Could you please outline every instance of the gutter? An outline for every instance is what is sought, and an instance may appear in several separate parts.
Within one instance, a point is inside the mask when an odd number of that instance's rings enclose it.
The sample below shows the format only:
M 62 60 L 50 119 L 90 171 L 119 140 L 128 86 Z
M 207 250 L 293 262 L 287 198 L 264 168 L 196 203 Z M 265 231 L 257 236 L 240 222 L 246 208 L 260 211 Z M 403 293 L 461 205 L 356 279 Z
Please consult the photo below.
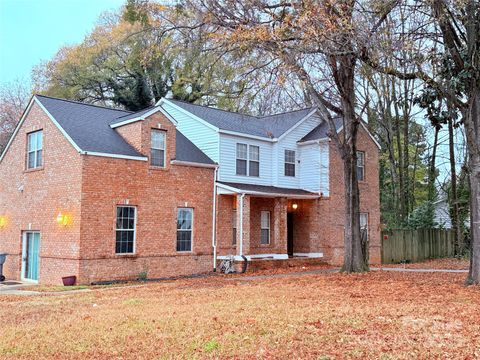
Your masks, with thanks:
M 212 222 L 212 236 L 213 258 L 213 271 L 216 272 L 217 254 L 216 228 L 216 217 L 217 195 L 217 182 L 216 184 L 217 179 L 218 167 L 215 167 L 214 176 L 213 198 Z
M 177 160 L 172 160 L 171 159 L 170 164 L 174 165 L 183 166 L 188 166 L 199 167 L 217 169 L 219 165 L 215 164 L 208 164 L 193 162 Z M 216 179 L 215 177 L 215 181 L 216 183 Z

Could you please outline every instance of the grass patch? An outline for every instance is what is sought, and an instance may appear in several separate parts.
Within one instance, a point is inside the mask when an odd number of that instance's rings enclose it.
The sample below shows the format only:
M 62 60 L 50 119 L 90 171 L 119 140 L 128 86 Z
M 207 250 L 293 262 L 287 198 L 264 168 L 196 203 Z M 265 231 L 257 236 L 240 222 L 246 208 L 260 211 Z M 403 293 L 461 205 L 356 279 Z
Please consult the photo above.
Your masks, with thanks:
M 160 359 L 180 358 L 191 359 L 217 358 L 374 359 L 447 358 L 480 358 L 480 317 L 476 316 L 480 307 L 480 289 L 463 286 L 465 275 L 456 273 L 418 273 L 373 272 L 362 274 L 343 274 L 337 273 L 245 281 L 238 280 L 234 277 L 216 277 L 145 284 L 137 287 L 125 286 L 103 291 L 80 292 L 71 295 L 26 297 L 0 296 L 0 317 L 2 321 L 0 341 L 0 359 L 9 357 L 53 359 L 64 358 L 131 358 Z

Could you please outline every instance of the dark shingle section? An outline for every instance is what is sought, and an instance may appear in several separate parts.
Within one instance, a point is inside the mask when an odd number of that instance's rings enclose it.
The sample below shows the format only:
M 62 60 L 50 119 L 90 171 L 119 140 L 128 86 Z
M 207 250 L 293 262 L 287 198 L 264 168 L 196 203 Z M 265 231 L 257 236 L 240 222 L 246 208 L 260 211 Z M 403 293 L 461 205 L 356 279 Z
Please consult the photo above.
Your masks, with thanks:
M 216 163 L 212 160 L 196 146 L 179 131 L 177 129 L 176 134 L 176 160 L 183 161 L 198 163 L 207 164 L 214 164 Z
M 140 117 L 155 108 L 155 106 L 152 106 L 145 109 L 119 117 L 111 121 L 110 124 L 111 125 L 119 123 L 130 120 L 135 118 Z
M 110 122 L 118 117 L 131 114 L 130 112 L 65 100 L 36 95 L 37 98 L 40 102 L 54 118 L 78 146 L 83 151 L 129 156 L 142 156 L 114 130 L 110 128 Z
M 196 105 L 176 100 L 169 99 L 170 102 L 206 121 L 217 128 L 224 130 L 231 131 L 268 138 L 277 138 L 280 136 L 310 113 L 315 108 L 308 108 L 269 116 L 259 117 L 236 113 L 222 110 L 205 106 Z
M 320 140 L 329 138 L 328 134 L 330 130 L 330 127 L 328 121 L 324 121 L 301 139 L 299 142 L 303 142 L 313 140 Z M 343 119 L 339 117 L 338 117 L 334 119 L 334 120 L 337 131 L 343 126 Z
M 224 182 L 218 182 L 220 183 L 240 190 L 247 191 L 260 192 L 268 194 L 280 194 L 302 196 L 319 196 L 319 194 L 299 189 L 281 188 L 272 186 L 268 186 L 249 184 L 240 183 Z

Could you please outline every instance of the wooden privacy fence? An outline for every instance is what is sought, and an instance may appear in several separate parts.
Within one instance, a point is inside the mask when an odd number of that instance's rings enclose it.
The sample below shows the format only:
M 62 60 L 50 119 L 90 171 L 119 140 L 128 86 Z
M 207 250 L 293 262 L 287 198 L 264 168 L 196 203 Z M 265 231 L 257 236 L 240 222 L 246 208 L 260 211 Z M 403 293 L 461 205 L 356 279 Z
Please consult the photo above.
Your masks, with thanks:
M 416 262 L 428 259 L 454 256 L 454 233 L 452 230 L 436 229 L 401 230 L 401 229 L 382 232 L 382 263 L 399 263 L 404 261 L 411 262 Z

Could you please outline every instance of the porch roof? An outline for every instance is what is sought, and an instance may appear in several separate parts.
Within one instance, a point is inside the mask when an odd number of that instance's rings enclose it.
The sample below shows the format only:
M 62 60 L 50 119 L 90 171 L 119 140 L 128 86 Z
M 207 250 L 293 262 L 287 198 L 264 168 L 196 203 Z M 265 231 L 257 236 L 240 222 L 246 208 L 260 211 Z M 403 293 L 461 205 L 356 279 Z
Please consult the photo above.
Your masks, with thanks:
M 225 182 L 217 182 L 218 187 L 223 190 L 222 194 L 243 194 L 254 195 L 264 197 L 282 197 L 302 199 L 312 199 L 319 198 L 320 194 L 300 189 L 282 188 L 273 186 L 269 186 L 250 184 L 239 183 Z

